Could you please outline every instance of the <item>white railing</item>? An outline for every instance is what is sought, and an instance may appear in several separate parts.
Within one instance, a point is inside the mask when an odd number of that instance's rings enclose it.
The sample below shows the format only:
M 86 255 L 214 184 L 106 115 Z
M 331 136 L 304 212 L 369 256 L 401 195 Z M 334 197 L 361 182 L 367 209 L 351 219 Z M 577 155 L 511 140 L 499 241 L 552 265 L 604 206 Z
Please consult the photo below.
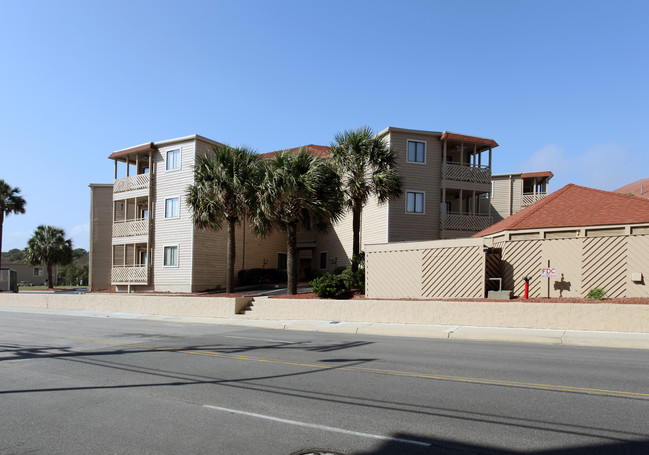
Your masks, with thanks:
M 473 166 L 460 164 L 446 163 L 442 163 L 442 179 L 458 181 L 464 181 L 478 183 L 491 183 L 491 172 L 489 166 Z
M 524 193 L 522 196 L 521 203 L 521 207 L 526 207 L 538 201 L 539 201 L 547 196 L 547 193 Z
M 146 235 L 148 232 L 149 222 L 148 224 L 148 219 L 142 219 L 138 220 L 115 221 L 113 225 L 112 233 L 113 237 L 121 237 L 141 235 Z
M 113 188 L 114 193 L 123 192 L 138 189 L 145 189 L 149 187 L 151 179 L 150 178 L 150 174 L 139 174 L 137 175 L 116 179 L 114 183 Z
M 119 267 L 113 266 L 111 273 L 111 280 L 113 284 L 121 283 L 144 284 L 148 284 L 148 268 L 145 266 L 125 266 Z
M 446 213 L 441 215 L 441 230 L 479 231 L 485 229 L 491 225 L 491 220 L 489 216 L 485 215 L 471 215 Z

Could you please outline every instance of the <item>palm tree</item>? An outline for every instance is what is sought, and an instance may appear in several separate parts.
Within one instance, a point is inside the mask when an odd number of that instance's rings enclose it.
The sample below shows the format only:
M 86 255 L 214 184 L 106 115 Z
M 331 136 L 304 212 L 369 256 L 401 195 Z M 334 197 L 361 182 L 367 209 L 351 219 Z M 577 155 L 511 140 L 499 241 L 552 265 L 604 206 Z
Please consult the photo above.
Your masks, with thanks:
M 249 201 L 259 161 L 258 155 L 250 150 L 243 148 L 233 148 L 223 145 L 219 145 L 214 148 L 213 156 L 207 155 L 202 155 L 197 158 L 197 163 L 194 169 L 194 184 L 190 186 L 187 192 L 187 202 L 193 213 L 193 221 L 196 226 L 203 229 L 222 230 L 224 220 L 227 224 L 227 266 L 226 289 L 227 294 L 233 292 L 236 250 L 235 241 L 235 225 L 249 213 Z
M 26 201 L 19 195 L 20 191 L 20 187 L 10 187 L 4 180 L 0 179 L 0 253 L 2 250 L 2 233 L 4 220 L 5 216 L 12 214 L 25 214 L 25 209 Z M 0 268 L 1 266 L 1 252 L 0 254 Z
M 297 241 L 297 227 L 300 222 L 307 226 L 314 227 L 325 233 L 332 223 L 340 218 L 342 211 L 342 194 L 338 175 L 328 162 L 306 153 L 303 148 L 295 154 L 285 151 L 277 154 L 270 160 L 266 162 L 264 176 L 258 192 L 258 213 L 251 221 L 257 232 L 266 233 L 273 227 L 287 231 L 287 292 L 291 295 L 297 294 L 298 268 Z
M 396 154 L 382 138 L 375 135 L 370 127 L 366 126 L 355 130 L 348 130 L 336 135 L 330 147 L 332 161 L 340 176 L 344 195 L 344 206 L 352 211 L 353 246 L 352 271 L 358 271 L 358 263 L 356 259 L 360 253 L 360 241 L 361 219 L 362 210 L 371 195 L 376 195 L 380 204 L 401 195 L 401 179 L 397 171 L 396 160 Z
M 28 241 L 28 245 L 26 249 L 26 257 L 28 262 L 33 265 L 43 264 L 47 266 L 48 280 L 48 287 L 53 289 L 52 268 L 54 264 L 65 265 L 70 264 L 73 259 L 72 241 L 69 239 L 65 240 L 65 233 L 63 229 L 51 226 L 39 225 L 35 231 L 33 236 Z

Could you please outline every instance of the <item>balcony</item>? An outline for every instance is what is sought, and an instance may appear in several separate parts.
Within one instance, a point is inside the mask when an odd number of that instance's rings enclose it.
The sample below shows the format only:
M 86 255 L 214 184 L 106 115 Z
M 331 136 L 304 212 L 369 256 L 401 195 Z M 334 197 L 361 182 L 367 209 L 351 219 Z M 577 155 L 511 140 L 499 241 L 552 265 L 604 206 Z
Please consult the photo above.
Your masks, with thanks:
M 142 235 L 148 235 L 149 225 L 148 219 L 137 219 L 139 220 L 121 221 L 114 221 L 113 226 L 112 233 L 113 237 L 122 237 Z
M 491 180 L 491 172 L 489 166 L 479 165 L 474 166 L 458 163 L 449 162 L 442 164 L 442 179 L 444 180 L 463 181 L 475 183 L 481 183 L 490 184 Z
M 112 284 L 137 284 L 144 285 L 148 284 L 148 267 L 144 266 L 113 266 L 111 272 L 111 280 Z
M 487 228 L 491 225 L 491 218 L 486 215 L 476 215 L 452 213 L 441 214 L 440 226 L 441 230 L 462 231 L 473 231 L 477 232 Z
M 123 192 L 140 189 L 148 189 L 151 181 L 151 174 L 145 173 L 117 179 L 114 181 L 113 190 L 114 193 L 118 193 Z
M 314 229 L 298 229 L 296 242 L 298 248 L 313 248 L 316 246 L 316 242 L 318 237 L 318 231 Z
M 543 192 L 544 193 L 540 193 L 536 192 L 538 193 L 525 193 L 522 195 L 521 202 L 521 208 L 523 208 L 533 204 L 534 203 L 539 201 L 547 196 L 547 193 Z

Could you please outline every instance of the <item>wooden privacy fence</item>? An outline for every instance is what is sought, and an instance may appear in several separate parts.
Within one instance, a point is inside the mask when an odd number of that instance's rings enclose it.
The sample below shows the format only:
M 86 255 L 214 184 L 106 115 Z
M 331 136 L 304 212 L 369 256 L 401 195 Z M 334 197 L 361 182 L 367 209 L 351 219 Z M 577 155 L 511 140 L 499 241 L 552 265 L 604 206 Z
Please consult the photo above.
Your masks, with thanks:
M 490 239 L 468 239 L 409 242 L 365 246 L 366 258 L 366 297 L 371 298 L 484 298 L 487 291 L 498 285 L 488 278 L 502 278 L 502 289 L 513 290 L 515 296 L 524 296 L 524 276 L 530 276 L 529 297 L 586 297 L 591 289 L 603 289 L 609 298 L 634 297 L 649 297 L 649 289 L 646 284 L 649 273 L 649 235 L 619 235 L 615 236 L 501 241 L 492 245 Z M 541 276 L 542 268 L 553 268 L 557 276 L 546 278 Z

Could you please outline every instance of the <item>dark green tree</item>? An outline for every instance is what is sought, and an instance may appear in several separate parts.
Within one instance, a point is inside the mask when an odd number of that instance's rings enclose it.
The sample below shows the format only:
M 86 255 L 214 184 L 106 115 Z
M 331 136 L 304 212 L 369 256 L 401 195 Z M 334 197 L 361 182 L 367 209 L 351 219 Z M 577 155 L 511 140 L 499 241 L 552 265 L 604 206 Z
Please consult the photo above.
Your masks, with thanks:
M 396 155 L 384 139 L 375 135 L 371 128 L 366 126 L 355 130 L 348 130 L 336 135 L 334 141 L 330 147 L 332 161 L 340 176 L 344 198 L 344 206 L 352 212 L 353 245 L 352 252 L 352 271 L 356 272 L 359 266 L 361 219 L 362 210 L 367 203 L 370 196 L 375 195 L 380 203 L 386 202 L 391 198 L 395 198 L 401 195 L 401 179 L 397 171 Z
M 233 148 L 223 145 L 215 147 L 212 154 L 198 156 L 194 171 L 194 184 L 190 186 L 187 192 L 187 202 L 192 211 L 194 224 L 203 229 L 221 230 L 225 221 L 227 225 L 227 265 L 226 292 L 231 293 L 234 287 L 234 274 L 236 253 L 235 236 L 235 225 L 240 223 L 241 219 L 249 214 L 250 201 L 255 187 L 255 178 L 258 174 L 259 158 L 253 151 L 245 148 Z
M 298 269 L 297 242 L 297 229 L 299 223 L 316 228 L 323 232 L 327 231 L 331 224 L 339 219 L 342 213 L 342 196 L 339 177 L 329 162 L 311 155 L 301 149 L 295 154 L 285 151 L 275 155 L 271 160 L 265 162 L 264 175 L 257 193 L 257 214 L 251 221 L 258 233 L 268 233 L 273 227 L 287 231 L 287 293 L 293 295 L 297 293 Z
M 5 182 L 4 180 L 0 179 L 0 253 L 2 250 L 2 237 L 4 218 L 11 214 L 24 214 L 26 202 L 20 195 L 20 187 L 12 187 Z M 0 267 L 2 266 L 1 262 L 2 260 L 0 254 Z
M 26 257 L 28 262 L 33 265 L 38 265 L 43 264 L 47 267 L 48 279 L 48 287 L 53 289 L 52 270 L 53 264 L 66 265 L 71 263 L 73 259 L 72 241 L 69 239 L 65 240 L 65 233 L 63 229 L 51 226 L 42 225 L 37 227 L 33 236 L 29 239 L 26 251 Z

